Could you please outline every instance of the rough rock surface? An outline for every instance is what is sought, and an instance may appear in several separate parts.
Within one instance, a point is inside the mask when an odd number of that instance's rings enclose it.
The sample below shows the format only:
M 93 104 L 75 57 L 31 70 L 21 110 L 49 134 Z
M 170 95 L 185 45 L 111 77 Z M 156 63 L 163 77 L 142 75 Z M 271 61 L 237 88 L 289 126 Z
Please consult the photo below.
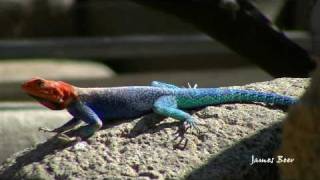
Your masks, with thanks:
M 277 107 L 265 106 L 261 104 L 224 104 L 226 105 L 213 106 L 194 111 L 193 116 L 197 118 L 201 131 L 200 135 L 193 131 L 187 133 L 184 140 L 176 139 L 174 134 L 178 128 L 179 122 L 170 118 L 165 119 L 153 114 L 130 121 L 113 122 L 107 125 L 105 129 L 100 131 L 87 141 L 70 144 L 63 143 L 54 138 L 49 139 L 45 142 L 16 154 L 4 162 L 0 167 L 0 179 L 12 178 L 21 179 L 103 179 L 189 179 L 274 179 L 278 177 L 278 172 L 276 164 L 258 164 L 250 165 L 252 155 L 266 158 L 271 157 L 279 146 L 281 131 L 281 125 L 286 113 Z M 273 92 L 293 96 L 300 96 L 308 85 L 309 79 L 299 79 L 283 78 L 272 81 L 247 85 L 239 88 Z

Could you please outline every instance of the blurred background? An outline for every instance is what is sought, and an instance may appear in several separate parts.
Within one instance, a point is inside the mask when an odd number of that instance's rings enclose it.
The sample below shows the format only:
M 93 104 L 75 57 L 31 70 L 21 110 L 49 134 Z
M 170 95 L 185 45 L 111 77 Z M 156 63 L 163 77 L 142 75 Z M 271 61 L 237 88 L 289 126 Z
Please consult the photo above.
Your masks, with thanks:
M 196 83 L 201 87 L 211 87 L 235 85 L 240 85 L 252 82 L 271 80 L 272 76 L 246 58 L 229 49 L 223 44 L 211 38 L 190 23 L 182 20 L 176 16 L 129 0 L 0 0 L 0 7 L 0 138 L 0 162 L 6 157 L 16 151 L 34 144 L 46 138 L 37 132 L 37 127 L 44 125 L 55 127 L 60 123 L 65 122 L 68 115 L 47 112 L 38 105 L 27 102 L 33 100 L 20 91 L 20 83 L 35 76 L 58 80 L 64 80 L 83 87 L 98 86 L 147 85 L 153 80 L 158 80 L 172 83 L 185 87 L 189 81 L 192 85 Z M 282 31 L 292 40 L 307 50 L 310 50 L 309 19 L 313 0 L 255 0 L 255 5 Z
M 5 83 L 15 81 L 19 84 L 23 80 L 36 76 L 41 76 L 49 78 L 76 81 L 85 86 L 89 85 L 104 86 L 142 84 L 148 83 L 152 80 L 162 80 L 184 85 L 188 82 L 197 83 L 201 86 L 222 86 L 240 84 L 257 81 L 264 81 L 272 77 L 251 63 L 244 57 L 238 55 L 223 45 L 200 31 L 190 23 L 185 22 L 173 15 L 127 0 L 27 0 L 23 1 L 15 0 L 1 0 L 0 5 L 0 22 L 2 26 L 0 30 L 0 41 L 1 75 L 0 82 Z M 259 9 L 293 40 L 305 48 L 310 49 L 308 34 L 310 10 L 312 4 L 311 0 L 300 1 L 296 0 L 259 0 L 254 3 Z M 2 88 L 1 99 L 26 98 L 20 94 L 6 84 Z M 90 62 L 87 67 L 86 62 Z

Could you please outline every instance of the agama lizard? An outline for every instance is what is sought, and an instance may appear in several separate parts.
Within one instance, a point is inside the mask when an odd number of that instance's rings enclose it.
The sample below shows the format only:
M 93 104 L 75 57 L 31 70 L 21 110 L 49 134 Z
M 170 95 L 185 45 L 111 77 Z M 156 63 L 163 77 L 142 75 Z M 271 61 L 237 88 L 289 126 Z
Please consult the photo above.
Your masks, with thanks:
M 28 94 L 36 99 L 43 105 L 53 110 L 61 110 L 65 109 L 74 117 L 62 126 L 52 130 L 42 129 L 49 132 L 54 132 L 63 135 L 63 133 L 72 129 L 82 121 L 88 124 L 80 132 L 80 137 L 89 137 L 101 128 L 103 124 L 113 119 L 130 119 L 144 115 L 151 112 L 179 120 L 190 127 L 196 127 L 194 119 L 191 115 L 183 110 L 188 110 L 205 106 L 222 104 L 227 103 L 245 103 L 262 102 L 268 104 L 287 106 L 297 103 L 297 99 L 291 97 L 280 95 L 273 93 L 267 93 L 250 90 L 242 90 L 222 88 L 181 88 L 174 85 L 156 81 L 152 81 L 151 86 L 133 86 L 119 87 L 97 88 L 80 88 L 61 81 L 46 80 L 41 78 L 34 78 L 22 84 L 22 89 Z

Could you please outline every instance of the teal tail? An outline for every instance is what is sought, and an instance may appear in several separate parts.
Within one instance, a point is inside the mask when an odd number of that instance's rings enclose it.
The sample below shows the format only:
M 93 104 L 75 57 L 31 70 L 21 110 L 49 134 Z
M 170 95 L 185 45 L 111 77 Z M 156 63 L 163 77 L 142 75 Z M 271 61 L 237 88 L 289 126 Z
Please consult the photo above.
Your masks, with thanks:
M 292 97 L 280 95 L 275 93 L 267 93 L 250 90 L 236 90 L 231 89 L 227 90 L 222 90 L 221 95 L 225 98 L 225 102 L 231 101 L 234 102 L 262 102 L 262 103 L 278 105 L 285 106 L 289 106 L 294 104 L 297 103 L 297 99 Z
M 284 106 L 289 106 L 297 103 L 297 99 L 287 96 L 280 95 L 275 93 L 268 93 L 251 90 L 228 89 L 222 88 L 202 88 L 198 89 L 187 89 L 181 92 L 177 99 L 178 105 L 181 108 L 192 108 L 211 105 L 215 105 L 229 103 L 251 103 L 260 102 L 273 105 Z

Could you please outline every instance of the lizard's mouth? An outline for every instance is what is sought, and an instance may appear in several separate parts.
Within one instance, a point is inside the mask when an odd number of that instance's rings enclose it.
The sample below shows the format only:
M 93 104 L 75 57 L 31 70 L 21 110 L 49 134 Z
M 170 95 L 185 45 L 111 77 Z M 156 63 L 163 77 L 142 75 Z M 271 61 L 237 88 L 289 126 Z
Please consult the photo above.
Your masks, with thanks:
M 63 104 L 64 103 L 62 103 L 51 101 L 47 99 L 36 96 L 29 94 L 28 95 L 34 98 L 40 103 L 46 107 L 53 110 L 61 110 L 65 108 Z

